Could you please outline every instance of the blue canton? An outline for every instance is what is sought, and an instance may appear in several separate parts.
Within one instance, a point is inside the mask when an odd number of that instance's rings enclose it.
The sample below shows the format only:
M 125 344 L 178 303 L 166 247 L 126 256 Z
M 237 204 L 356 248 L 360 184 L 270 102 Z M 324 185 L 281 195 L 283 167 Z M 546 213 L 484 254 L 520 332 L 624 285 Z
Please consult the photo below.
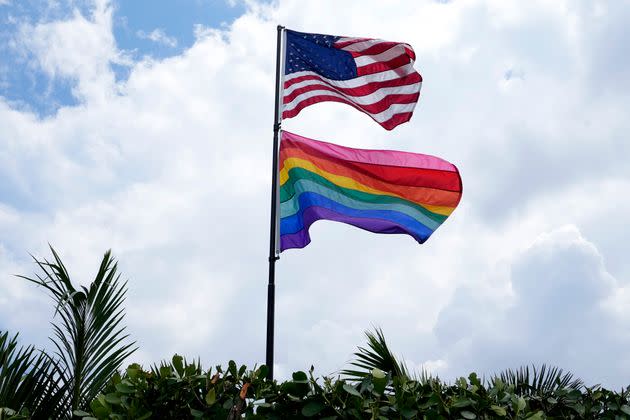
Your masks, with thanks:
M 336 48 L 332 45 L 341 37 L 336 36 L 295 32 L 297 31 L 286 30 L 285 74 L 289 74 L 301 71 L 313 71 L 326 78 L 333 80 L 345 80 L 352 79 L 357 77 L 357 68 L 354 59 L 350 53 Z

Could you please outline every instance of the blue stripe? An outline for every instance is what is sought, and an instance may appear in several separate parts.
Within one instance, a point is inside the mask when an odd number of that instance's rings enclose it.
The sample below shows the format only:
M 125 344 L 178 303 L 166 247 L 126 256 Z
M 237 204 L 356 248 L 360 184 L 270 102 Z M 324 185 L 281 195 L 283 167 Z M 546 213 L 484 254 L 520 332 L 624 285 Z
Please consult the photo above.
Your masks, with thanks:
M 311 192 L 316 193 L 342 205 L 358 210 L 390 210 L 405 214 L 420 222 L 420 223 L 433 230 L 437 229 L 441 223 L 430 218 L 413 206 L 394 202 L 378 202 L 378 196 L 374 196 L 374 201 L 370 202 L 356 200 L 344 194 L 337 189 L 332 189 L 308 179 L 299 179 L 293 183 L 295 194 L 288 200 L 280 203 L 280 213 L 281 217 L 288 217 L 298 212 L 301 206 L 297 198 L 302 194 Z
M 299 211 L 293 215 L 280 219 L 280 231 L 281 235 L 296 233 L 304 228 L 303 221 L 303 213 L 308 208 L 314 206 L 326 208 L 338 213 L 347 215 L 352 217 L 378 219 L 389 221 L 407 230 L 409 234 L 424 241 L 433 233 L 433 230 L 407 215 L 396 211 L 386 210 L 361 210 L 350 208 L 313 192 L 304 192 L 299 197 Z

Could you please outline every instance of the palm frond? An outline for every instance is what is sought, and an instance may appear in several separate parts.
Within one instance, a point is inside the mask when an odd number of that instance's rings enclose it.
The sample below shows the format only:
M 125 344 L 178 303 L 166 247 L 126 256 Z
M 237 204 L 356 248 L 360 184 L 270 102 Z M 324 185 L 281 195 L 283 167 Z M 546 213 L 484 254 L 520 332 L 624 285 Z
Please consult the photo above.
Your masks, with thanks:
M 352 379 L 360 380 L 368 376 L 373 369 L 379 369 L 385 372 L 391 373 L 392 377 L 410 378 L 409 371 L 404 361 L 399 361 L 389 349 L 381 328 L 375 328 L 375 332 L 366 331 L 365 334 L 368 342 L 367 347 L 359 347 L 357 352 L 354 353 L 355 359 L 350 364 L 362 370 L 354 370 L 350 369 L 342 370 L 341 373 Z
M 55 314 L 52 324 L 54 334 L 50 338 L 55 348 L 59 362 L 62 382 L 68 391 L 69 412 L 79 409 L 87 409 L 89 404 L 105 386 L 108 380 L 119 368 L 124 359 L 135 351 L 134 342 L 128 342 L 125 327 L 120 325 L 124 318 L 123 304 L 126 291 L 126 282 L 121 283 L 120 276 L 117 272 L 117 264 L 111 255 L 111 251 L 106 252 L 93 282 L 87 287 L 83 286 L 76 288 L 73 284 L 66 268 L 57 252 L 50 246 L 54 261 L 34 259 L 42 273 L 34 277 L 18 276 L 44 288 L 48 291 L 56 305 Z
M 0 407 L 8 407 L 18 412 L 26 408 L 33 418 L 47 417 L 58 418 L 62 417 L 64 410 L 63 392 L 60 392 L 62 385 L 60 381 L 61 373 L 55 361 L 42 352 L 38 352 L 32 346 L 24 347 L 18 347 L 18 334 L 10 338 L 8 332 L 0 333 Z
M 419 374 L 416 372 L 411 372 L 410 377 L 413 380 L 422 384 L 428 384 L 434 386 L 442 384 L 441 380 L 439 376 L 435 376 L 423 367 L 422 368 Z
M 539 368 L 533 365 L 530 372 L 530 366 L 521 367 L 516 370 L 508 369 L 496 375 L 490 379 L 490 384 L 495 385 L 500 381 L 507 386 L 513 387 L 514 391 L 517 395 L 543 395 L 559 389 L 581 389 L 583 386 L 583 381 L 578 378 L 574 378 L 572 373 L 566 372 L 557 367 L 548 367 L 545 363 Z

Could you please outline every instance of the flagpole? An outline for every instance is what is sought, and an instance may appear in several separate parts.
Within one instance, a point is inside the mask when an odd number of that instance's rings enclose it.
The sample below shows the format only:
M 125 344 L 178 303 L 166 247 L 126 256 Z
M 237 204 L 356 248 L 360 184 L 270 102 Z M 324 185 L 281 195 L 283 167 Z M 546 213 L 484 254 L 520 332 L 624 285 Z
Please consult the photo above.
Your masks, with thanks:
M 273 381 L 274 345 L 274 322 L 275 300 L 275 263 L 279 258 L 276 251 L 277 225 L 277 194 L 278 172 L 278 152 L 279 134 L 281 126 L 280 97 L 280 79 L 282 38 L 284 27 L 278 24 L 277 32 L 276 70 L 275 85 L 275 103 L 274 114 L 273 137 L 272 181 L 271 196 L 270 233 L 269 258 L 269 275 L 267 309 L 267 325 L 266 348 L 266 365 L 268 368 L 268 379 Z

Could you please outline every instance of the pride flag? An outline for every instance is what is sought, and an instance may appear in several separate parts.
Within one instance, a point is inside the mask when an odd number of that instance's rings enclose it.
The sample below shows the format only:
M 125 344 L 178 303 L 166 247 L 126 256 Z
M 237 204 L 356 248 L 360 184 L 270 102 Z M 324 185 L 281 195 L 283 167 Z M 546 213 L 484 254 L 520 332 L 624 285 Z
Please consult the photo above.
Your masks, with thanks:
M 462 184 L 458 170 L 453 164 L 433 156 L 398 151 L 354 149 L 307 138 L 282 130 L 279 165 L 280 173 L 280 251 L 293 248 L 303 248 L 310 243 L 309 228 L 315 221 L 325 219 L 349 224 L 375 233 L 408 234 L 420 243 L 424 243 L 455 209 L 462 195 Z

